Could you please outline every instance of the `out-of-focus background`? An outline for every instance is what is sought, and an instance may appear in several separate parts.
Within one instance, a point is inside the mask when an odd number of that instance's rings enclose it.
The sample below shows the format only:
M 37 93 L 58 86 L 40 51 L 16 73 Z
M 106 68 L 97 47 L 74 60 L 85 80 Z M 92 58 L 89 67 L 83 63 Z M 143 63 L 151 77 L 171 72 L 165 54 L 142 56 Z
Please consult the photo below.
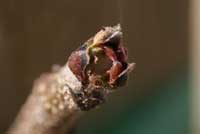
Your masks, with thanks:
M 124 34 L 124 42 L 128 49 L 130 60 L 136 62 L 137 66 L 133 73 L 130 74 L 128 85 L 108 97 L 108 102 L 97 109 L 87 112 L 78 124 L 77 134 L 180 134 L 189 134 L 189 88 L 188 84 L 189 44 L 189 14 L 190 0 L 105 0 L 98 1 L 94 0 L 22 0 L 0 0 L 0 133 L 5 132 L 15 117 L 20 107 L 24 102 L 31 89 L 33 81 L 42 73 L 50 71 L 52 65 L 57 64 L 64 65 L 71 51 L 78 47 L 82 43 L 99 30 L 102 26 L 113 25 L 121 23 Z

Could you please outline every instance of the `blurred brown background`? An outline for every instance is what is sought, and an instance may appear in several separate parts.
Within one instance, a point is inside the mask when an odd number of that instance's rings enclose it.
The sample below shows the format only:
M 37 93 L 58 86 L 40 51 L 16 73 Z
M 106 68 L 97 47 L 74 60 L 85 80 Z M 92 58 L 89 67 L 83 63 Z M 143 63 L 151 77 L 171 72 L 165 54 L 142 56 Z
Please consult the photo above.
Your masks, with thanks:
M 96 32 L 103 26 L 114 25 L 121 21 L 124 34 L 124 40 L 125 44 L 128 48 L 130 60 L 137 63 L 137 67 L 130 77 L 128 86 L 120 91 L 110 96 L 107 104 L 103 105 L 101 110 L 94 110 L 87 113 L 88 119 L 93 119 L 97 116 L 104 118 L 112 118 L 112 112 L 116 113 L 125 107 L 124 104 L 128 104 L 133 106 L 137 104 L 138 100 L 144 99 L 147 95 L 151 95 L 155 92 L 152 87 L 157 86 L 173 78 L 177 71 L 187 67 L 188 59 L 188 14 L 189 0 L 123 0 L 119 1 L 115 0 L 103 0 L 99 1 L 95 0 L 56 0 L 0 0 L 0 83 L 0 108 L 0 132 L 4 132 L 13 120 L 31 89 L 33 81 L 43 72 L 48 72 L 53 64 L 65 64 L 70 52 L 76 48 Z M 81 123 L 89 123 L 88 121 L 84 122 L 85 117 Z M 108 110 L 105 110 L 109 107 L 113 107 Z

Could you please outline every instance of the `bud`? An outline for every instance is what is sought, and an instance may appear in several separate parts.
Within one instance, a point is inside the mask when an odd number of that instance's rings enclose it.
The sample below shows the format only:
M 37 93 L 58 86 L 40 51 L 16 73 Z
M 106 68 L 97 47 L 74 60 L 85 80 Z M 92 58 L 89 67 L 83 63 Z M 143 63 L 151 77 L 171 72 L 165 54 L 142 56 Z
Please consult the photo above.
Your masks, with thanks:
M 68 60 L 68 66 L 77 78 L 82 84 L 84 88 L 84 92 L 80 93 L 75 93 L 76 95 L 78 94 L 80 100 L 83 101 L 84 96 L 92 95 L 93 100 L 101 100 L 102 102 L 104 92 L 110 91 L 120 86 L 126 85 L 127 78 L 127 74 L 134 68 L 135 64 L 133 63 L 129 64 L 127 60 L 128 58 L 127 51 L 122 42 L 122 34 L 121 29 L 119 25 L 112 27 L 105 27 L 100 30 L 95 36 L 91 38 L 87 41 L 80 47 L 72 53 Z M 95 101 L 94 107 L 96 104 L 101 102 Z M 96 99 L 100 97 L 101 99 Z

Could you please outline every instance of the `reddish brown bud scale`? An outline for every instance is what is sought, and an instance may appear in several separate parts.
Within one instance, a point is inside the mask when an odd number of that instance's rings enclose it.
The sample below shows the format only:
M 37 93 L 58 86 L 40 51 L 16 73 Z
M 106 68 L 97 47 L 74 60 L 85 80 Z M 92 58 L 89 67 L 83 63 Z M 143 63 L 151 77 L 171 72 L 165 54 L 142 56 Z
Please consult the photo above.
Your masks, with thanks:
M 110 81 L 109 82 L 112 86 L 115 82 L 117 78 L 118 79 L 119 74 L 121 73 L 123 68 L 122 69 L 122 64 L 120 62 L 116 61 L 113 63 L 113 65 L 109 71 Z
M 117 60 L 117 57 L 113 49 L 110 48 L 105 46 L 106 47 L 103 47 L 106 55 L 110 58 L 113 62 Z

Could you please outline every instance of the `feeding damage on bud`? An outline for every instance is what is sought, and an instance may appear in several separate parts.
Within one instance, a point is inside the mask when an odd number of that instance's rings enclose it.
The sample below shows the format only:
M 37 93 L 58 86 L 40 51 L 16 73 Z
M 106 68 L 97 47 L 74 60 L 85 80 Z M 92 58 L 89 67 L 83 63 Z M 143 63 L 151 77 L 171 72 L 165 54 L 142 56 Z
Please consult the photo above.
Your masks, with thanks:
M 95 36 L 91 38 L 87 41 L 80 47 L 72 53 L 68 60 L 68 66 L 77 78 L 82 84 L 83 88 L 81 92 L 75 92 L 74 95 L 79 105 L 82 110 L 88 110 L 103 102 L 105 97 L 106 93 L 126 84 L 127 78 L 128 73 L 134 68 L 135 64 L 133 63 L 128 63 L 127 59 L 128 59 L 127 51 L 122 42 L 122 34 L 120 25 L 112 27 L 105 27 L 100 30 Z

